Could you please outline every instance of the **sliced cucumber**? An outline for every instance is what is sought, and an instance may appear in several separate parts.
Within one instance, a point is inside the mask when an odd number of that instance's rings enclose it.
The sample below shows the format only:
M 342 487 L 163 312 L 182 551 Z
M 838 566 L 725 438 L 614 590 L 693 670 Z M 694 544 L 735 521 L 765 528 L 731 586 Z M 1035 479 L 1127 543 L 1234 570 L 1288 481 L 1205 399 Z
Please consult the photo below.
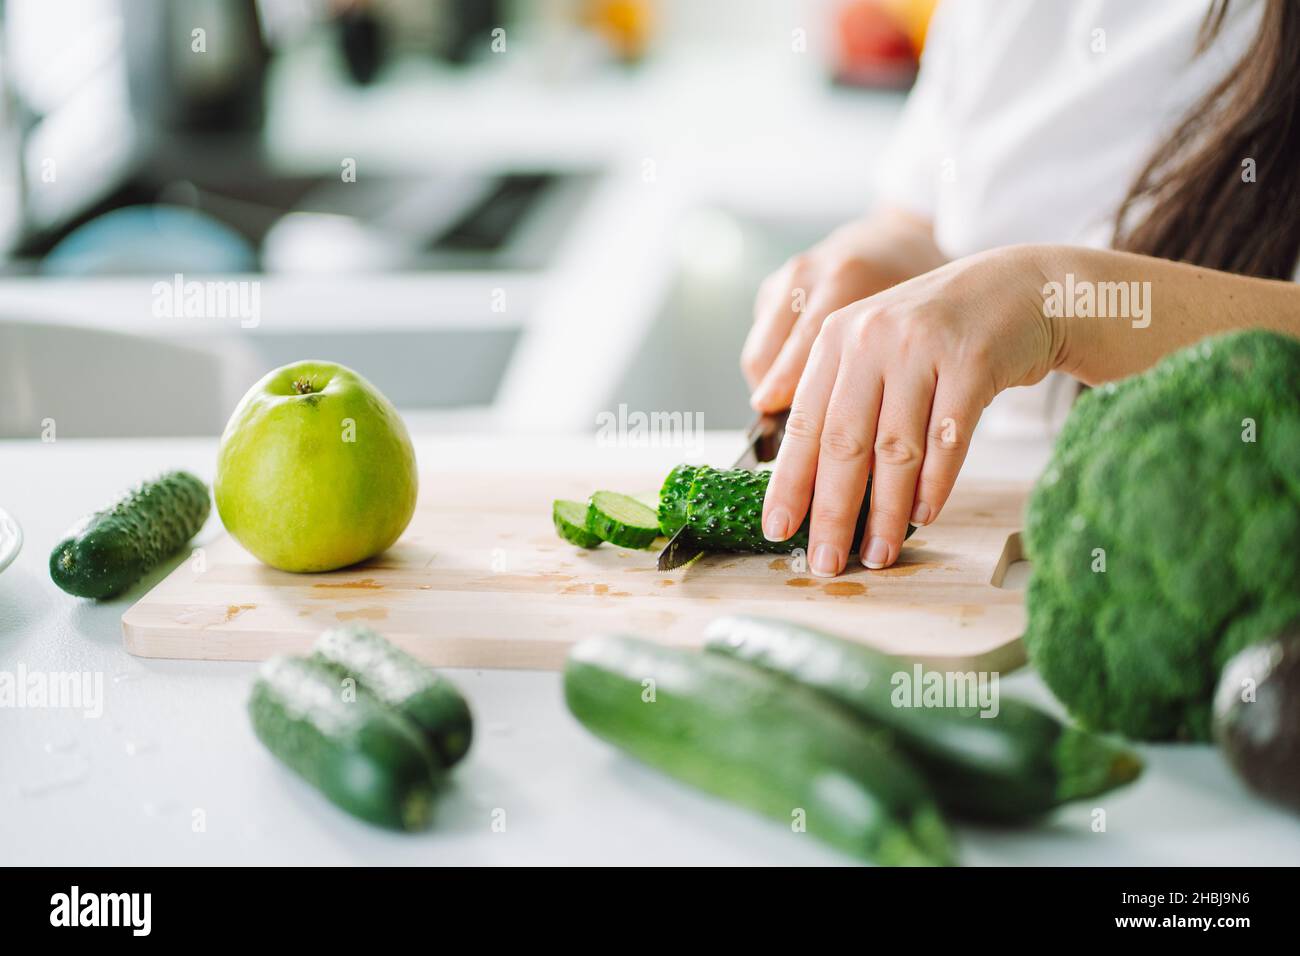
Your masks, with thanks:
M 674 468 L 665 479 L 660 492 L 656 509 L 662 534 L 672 536 L 687 520 L 687 505 L 688 497 L 698 466 L 683 464 Z
M 643 549 L 651 546 L 660 533 L 658 516 L 650 507 L 627 495 L 609 491 L 598 491 L 591 496 L 586 513 L 586 530 L 613 544 L 628 548 Z
M 580 502 L 560 499 L 553 502 L 553 522 L 558 534 L 566 541 L 583 548 L 593 548 L 599 546 L 603 540 L 599 535 L 587 530 L 586 526 L 588 506 Z
M 678 466 L 668 477 L 661 491 L 659 518 L 666 534 L 685 524 L 695 540 L 706 552 L 781 553 L 808 548 L 811 514 L 806 516 L 800 528 L 787 540 L 776 542 L 767 540 L 762 529 L 763 504 L 772 474 L 769 470 L 751 471 L 743 469 L 722 470 L 704 466 Z M 872 485 L 868 479 L 851 546 L 854 550 L 858 548 L 865 530 Z M 910 537 L 916 526 L 909 525 L 904 537 Z
M 653 510 L 657 510 L 659 506 L 660 494 L 657 489 L 652 491 L 644 491 L 631 496 L 636 500 L 640 502 Z

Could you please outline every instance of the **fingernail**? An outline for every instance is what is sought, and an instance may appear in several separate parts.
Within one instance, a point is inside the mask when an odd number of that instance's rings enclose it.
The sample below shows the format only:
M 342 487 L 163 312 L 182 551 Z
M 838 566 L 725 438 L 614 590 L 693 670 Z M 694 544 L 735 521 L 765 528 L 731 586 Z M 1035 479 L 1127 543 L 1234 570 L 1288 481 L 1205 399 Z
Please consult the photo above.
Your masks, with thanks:
M 768 514 L 763 523 L 763 533 L 767 540 L 777 542 L 786 540 L 789 535 L 789 515 L 783 510 L 778 508 Z
M 761 410 L 764 404 L 769 400 L 771 389 L 761 384 L 751 395 L 750 402 L 751 407 L 755 410 Z
M 931 518 L 931 510 L 927 503 L 919 502 L 915 504 L 911 519 L 911 523 L 918 526 L 925 525 Z
M 815 551 L 811 565 L 814 576 L 833 577 L 839 573 L 841 565 L 840 559 L 834 547 L 828 544 L 822 544 Z
M 889 551 L 888 544 L 884 538 L 877 536 L 870 539 L 863 561 L 868 569 L 879 569 L 884 567 L 888 559 Z

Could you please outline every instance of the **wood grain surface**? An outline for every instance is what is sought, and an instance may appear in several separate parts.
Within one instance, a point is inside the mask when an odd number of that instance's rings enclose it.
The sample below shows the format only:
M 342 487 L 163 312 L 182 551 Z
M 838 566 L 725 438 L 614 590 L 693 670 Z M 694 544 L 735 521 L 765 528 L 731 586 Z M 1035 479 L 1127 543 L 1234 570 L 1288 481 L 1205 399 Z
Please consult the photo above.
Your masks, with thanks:
M 577 480 L 550 475 L 461 473 L 423 476 L 418 511 L 402 539 L 384 555 L 360 565 L 326 574 L 296 575 L 264 567 L 225 535 L 177 568 L 122 616 L 126 649 L 141 657 L 258 661 L 277 653 L 305 651 L 321 630 L 347 622 L 367 623 L 433 666 L 551 669 L 560 667 L 570 644 L 589 636 L 613 632 L 633 633 L 676 644 L 696 644 L 709 620 L 727 613 L 763 614 L 815 625 L 874 646 L 942 665 L 1004 671 L 1022 664 L 1023 592 L 999 586 L 1008 566 L 1020 557 L 1019 529 L 1028 484 L 960 481 L 937 524 L 917 530 L 893 568 L 871 572 L 852 561 L 849 572 L 830 580 L 812 577 L 803 555 L 713 555 L 669 574 L 655 571 L 656 551 L 629 551 L 606 545 L 588 552 L 561 541 L 551 527 L 550 504 L 557 496 L 582 500 L 600 486 L 634 492 L 656 488 L 661 475 L 614 473 Z

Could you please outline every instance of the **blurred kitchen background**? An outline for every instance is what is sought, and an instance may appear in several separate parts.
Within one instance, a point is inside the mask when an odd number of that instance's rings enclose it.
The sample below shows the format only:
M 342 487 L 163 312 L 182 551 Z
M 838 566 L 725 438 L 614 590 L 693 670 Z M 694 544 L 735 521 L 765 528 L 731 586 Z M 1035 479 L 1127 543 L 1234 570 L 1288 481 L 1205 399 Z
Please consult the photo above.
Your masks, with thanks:
M 618 408 L 703 413 L 706 428 L 741 428 L 750 417 L 737 361 L 758 281 L 788 256 L 870 205 L 873 169 L 912 79 L 933 0 L 2 0 L 0 25 L 0 437 L 40 437 L 44 420 L 56 420 L 59 436 L 217 434 L 242 391 L 269 368 L 303 357 L 341 361 L 368 376 L 419 426 L 484 430 L 594 429 L 597 412 Z M 245 311 L 167 306 L 177 276 L 239 290 Z

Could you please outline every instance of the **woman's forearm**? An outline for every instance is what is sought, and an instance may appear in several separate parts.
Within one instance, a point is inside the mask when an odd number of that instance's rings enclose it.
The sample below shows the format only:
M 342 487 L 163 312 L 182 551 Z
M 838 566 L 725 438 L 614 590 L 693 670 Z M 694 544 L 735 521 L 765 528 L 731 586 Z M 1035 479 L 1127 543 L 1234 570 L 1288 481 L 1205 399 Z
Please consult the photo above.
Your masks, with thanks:
M 1121 378 L 1147 369 L 1165 355 L 1208 335 L 1240 328 L 1264 328 L 1300 337 L 1300 287 L 1291 282 L 1253 278 L 1131 253 L 1063 246 L 1029 246 L 1024 248 L 1042 276 L 1044 312 L 1053 331 L 1054 366 L 1089 384 Z

